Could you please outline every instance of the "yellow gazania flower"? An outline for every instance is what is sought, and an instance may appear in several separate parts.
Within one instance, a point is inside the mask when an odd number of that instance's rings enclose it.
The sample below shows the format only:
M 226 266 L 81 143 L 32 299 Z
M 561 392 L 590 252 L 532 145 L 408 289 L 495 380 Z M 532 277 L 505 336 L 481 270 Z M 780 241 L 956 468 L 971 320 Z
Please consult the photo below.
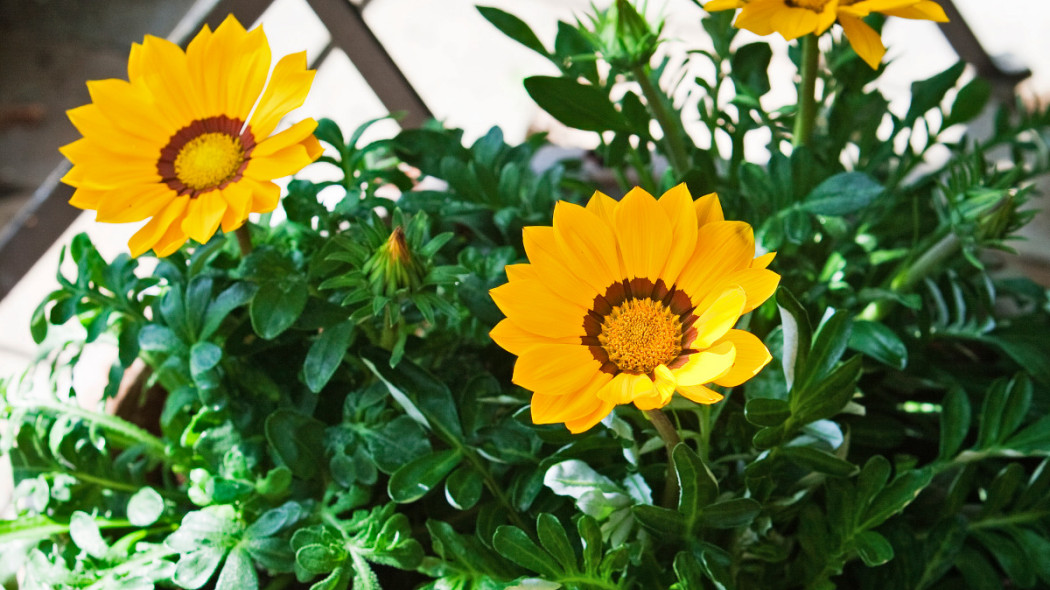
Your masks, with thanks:
M 742 8 L 734 24 L 737 28 L 746 29 L 760 35 L 779 33 L 789 41 L 810 33 L 823 34 L 837 19 L 853 48 L 861 58 L 873 68 L 877 68 L 886 50 L 877 32 L 861 20 L 873 12 L 903 18 L 944 22 L 948 20 L 942 8 L 932 0 L 711 0 L 703 6 L 708 12 Z
M 304 102 L 315 73 L 306 69 L 305 52 L 284 57 L 276 65 L 266 84 L 272 55 L 262 28 L 247 32 L 231 14 L 214 32 L 205 26 L 184 51 L 170 41 L 150 36 L 131 48 L 127 81 L 116 79 L 87 82 L 93 103 L 70 110 L 67 115 L 84 137 L 60 149 L 75 166 L 62 180 L 77 188 L 69 203 L 83 209 L 96 210 L 99 222 L 123 223 L 152 218 L 128 242 L 134 257 L 152 248 L 159 257 L 176 251 L 189 238 L 205 243 L 221 225 L 223 232 L 233 231 L 245 222 L 250 212 L 270 212 L 278 205 L 280 190 L 271 180 L 293 174 L 318 157 L 322 148 L 312 134 L 317 122 L 308 118 L 271 137 L 281 117 Z
M 507 266 L 508 283 L 492 290 L 490 295 L 507 317 L 489 333 L 496 343 L 517 356 L 512 381 L 533 392 L 531 411 L 535 423 L 565 423 L 572 433 L 587 430 L 609 414 L 615 405 L 632 403 L 642 411 L 666 406 L 674 392 L 703 405 L 717 402 L 723 396 L 704 385 L 712 383 L 732 388 L 754 376 L 772 358 L 763 343 L 749 332 L 732 329 L 740 317 L 766 300 L 775 290 L 780 276 L 766 269 L 774 254 L 754 258 L 754 235 L 748 223 L 724 220 L 717 195 L 711 194 L 694 201 L 684 185 L 678 185 L 658 199 L 637 187 L 618 202 L 599 192 L 583 207 L 565 202 L 556 204 L 553 227 L 526 227 L 523 234 L 529 263 Z

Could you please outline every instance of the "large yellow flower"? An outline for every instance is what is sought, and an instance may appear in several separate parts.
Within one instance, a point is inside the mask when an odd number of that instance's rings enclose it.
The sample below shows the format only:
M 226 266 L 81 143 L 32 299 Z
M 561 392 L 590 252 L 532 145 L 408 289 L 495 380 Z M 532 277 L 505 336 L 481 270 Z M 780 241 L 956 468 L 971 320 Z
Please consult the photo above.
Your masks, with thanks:
M 597 192 L 585 207 L 559 201 L 555 209 L 553 227 L 525 227 L 524 244 L 530 263 L 507 266 L 508 283 L 492 290 L 490 295 L 506 316 L 490 333 L 495 342 L 517 356 L 512 381 L 533 392 L 531 411 L 535 423 L 564 423 L 573 433 L 587 430 L 609 414 L 615 405 L 632 403 L 642 411 L 665 407 L 674 392 L 702 405 L 717 402 L 723 396 L 704 385 L 712 383 L 732 388 L 755 375 L 771 358 L 764 344 L 751 333 L 733 328 L 740 316 L 764 302 L 775 290 L 780 276 L 766 269 L 774 254 L 756 257 L 752 228 L 744 222 L 724 220 L 717 195 L 711 194 L 694 201 L 683 184 L 656 198 L 635 187 L 620 202 Z
M 710 12 L 742 8 L 735 22 L 735 27 L 749 30 L 760 35 L 779 33 L 788 41 L 810 33 L 823 34 L 837 19 L 851 45 L 860 57 L 873 68 L 878 68 L 885 50 L 878 33 L 861 20 L 873 12 L 903 18 L 947 22 L 947 17 L 941 7 L 932 0 L 710 0 L 703 7 Z
M 70 203 L 79 208 L 97 210 L 97 221 L 119 223 L 151 219 L 129 240 L 130 251 L 135 257 L 152 248 L 159 257 L 175 252 L 188 238 L 205 243 L 220 226 L 227 233 L 243 225 L 250 212 L 270 212 L 278 205 L 280 190 L 271 180 L 295 173 L 319 156 L 322 148 L 312 134 L 317 122 L 308 118 L 271 137 L 281 117 L 304 102 L 315 73 L 306 69 L 305 52 L 287 56 L 277 63 L 267 82 L 272 55 L 262 28 L 247 32 L 231 15 L 213 32 L 206 26 L 183 52 L 176 44 L 148 35 L 142 44 L 134 44 L 130 54 L 127 81 L 116 79 L 87 82 L 93 103 L 70 110 L 67 115 L 84 137 L 60 149 L 75 166 L 62 180 L 77 188 Z

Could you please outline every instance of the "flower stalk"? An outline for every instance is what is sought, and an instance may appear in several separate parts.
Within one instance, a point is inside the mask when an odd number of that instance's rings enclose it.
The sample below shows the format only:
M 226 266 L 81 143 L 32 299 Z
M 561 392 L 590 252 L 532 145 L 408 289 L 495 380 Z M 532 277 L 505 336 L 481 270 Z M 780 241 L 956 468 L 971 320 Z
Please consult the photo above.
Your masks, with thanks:
M 668 508 L 674 508 L 679 494 L 679 485 L 673 461 L 673 449 L 682 441 L 675 427 L 663 411 L 658 409 L 644 411 L 645 415 L 651 422 L 664 442 L 668 459 L 668 468 L 664 492 L 663 505 Z
M 670 100 L 653 82 L 651 78 L 651 71 L 648 65 L 642 64 L 632 68 L 632 73 L 639 85 L 653 114 L 663 133 L 663 143 L 669 163 L 674 171 L 676 178 L 681 178 L 689 168 L 689 158 L 682 127 L 673 115 L 673 110 L 669 105 Z
M 235 233 L 242 257 L 246 257 L 253 252 L 253 245 L 248 224 L 246 222 L 245 224 L 236 229 Z
M 795 120 L 792 145 L 796 147 L 809 145 L 816 117 L 816 80 L 818 75 L 819 57 L 819 47 L 817 35 L 809 34 L 801 39 L 802 60 L 798 94 L 798 109 Z

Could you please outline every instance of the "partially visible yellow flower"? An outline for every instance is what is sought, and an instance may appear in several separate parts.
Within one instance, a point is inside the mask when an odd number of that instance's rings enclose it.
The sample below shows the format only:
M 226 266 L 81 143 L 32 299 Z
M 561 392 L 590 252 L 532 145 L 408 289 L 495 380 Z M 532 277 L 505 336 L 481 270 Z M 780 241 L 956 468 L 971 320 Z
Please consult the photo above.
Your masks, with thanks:
M 523 236 L 529 263 L 507 266 L 508 283 L 490 291 L 493 299 L 506 316 L 490 333 L 496 343 L 517 356 L 512 381 L 533 392 L 531 411 L 535 423 L 564 423 L 572 433 L 587 430 L 608 415 L 616 405 L 632 403 L 642 411 L 666 406 L 675 392 L 699 404 L 713 404 L 723 397 L 705 385 L 736 386 L 753 377 L 772 358 L 763 343 L 751 333 L 733 328 L 740 317 L 766 300 L 775 290 L 780 276 L 766 269 L 774 254 L 755 257 L 754 235 L 748 223 L 724 220 L 718 197 L 712 193 L 694 201 L 684 185 L 676 186 L 658 199 L 637 187 L 618 202 L 599 192 L 583 207 L 561 201 L 556 205 L 553 226 L 526 227 Z
M 270 74 L 271 52 L 262 28 L 247 32 L 231 14 L 213 33 L 206 25 L 184 51 L 168 40 L 147 36 L 142 44 L 134 44 L 129 57 L 128 81 L 115 79 L 87 82 L 93 103 L 70 110 L 67 115 L 84 137 L 60 149 L 75 166 L 62 180 L 77 188 L 70 202 L 75 207 L 97 211 L 97 221 L 119 223 L 150 219 L 128 242 L 132 255 L 137 256 L 152 248 L 159 257 L 173 253 L 190 238 L 205 243 L 219 228 L 228 233 L 243 225 L 250 212 L 270 212 L 278 205 L 280 190 L 271 180 L 293 174 L 318 157 L 323 149 L 312 134 L 317 122 L 308 118 L 271 137 L 281 118 L 304 102 L 315 73 L 306 69 L 305 52 L 283 57 Z
M 786 39 L 790 40 L 812 33 L 819 35 L 823 33 L 837 20 L 853 48 L 861 58 L 873 68 L 877 68 L 886 50 L 877 32 L 861 20 L 873 12 L 903 18 L 947 22 L 947 17 L 941 7 L 932 0 L 710 0 L 703 7 L 710 12 L 742 8 L 734 24 L 737 28 L 746 29 L 760 35 L 779 33 Z

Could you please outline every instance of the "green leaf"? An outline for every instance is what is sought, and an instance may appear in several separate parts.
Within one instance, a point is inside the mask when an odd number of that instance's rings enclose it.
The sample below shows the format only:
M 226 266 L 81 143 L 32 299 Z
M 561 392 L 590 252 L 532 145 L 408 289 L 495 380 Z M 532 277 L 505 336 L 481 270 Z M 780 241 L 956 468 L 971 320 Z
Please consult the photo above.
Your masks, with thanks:
M 203 586 L 212 576 L 219 565 L 226 551 L 220 548 L 205 545 L 193 551 L 181 555 L 175 570 L 172 581 L 181 587 L 190 590 L 194 590 Z
M 759 42 L 740 46 L 731 56 L 731 71 L 738 90 L 757 98 L 767 93 L 770 89 L 768 70 L 772 55 L 772 51 L 769 45 L 763 42 Z
M 827 315 L 814 335 L 810 352 L 794 389 L 803 389 L 824 379 L 828 376 L 828 372 L 836 365 L 846 349 L 851 331 L 852 323 L 851 314 L 843 310 L 836 310 Z
M 546 49 L 530 27 L 518 17 L 494 7 L 482 6 L 476 6 L 482 16 L 507 36 L 547 58 L 549 55 Z
M 384 357 L 385 351 L 370 349 L 362 352 L 362 359 L 372 372 L 383 381 L 391 395 L 405 411 L 409 415 L 447 441 L 462 441 L 463 433 L 456 405 L 448 387 L 436 377 L 406 358 L 395 369 L 391 368 Z
M 712 504 L 704 508 L 700 521 L 702 526 L 723 529 L 735 528 L 749 525 L 761 511 L 761 504 L 750 498 L 738 498 Z
M 564 529 L 555 516 L 548 513 L 541 513 L 537 519 L 537 532 L 540 543 L 544 549 L 558 561 L 565 573 L 576 573 L 578 569 L 575 552 Z
M 209 303 L 203 319 L 198 338 L 202 340 L 208 339 L 221 325 L 223 320 L 235 309 L 249 303 L 254 296 L 258 287 L 254 284 L 245 282 L 238 282 L 229 287 L 217 296 L 214 300 Z
M 874 531 L 864 531 L 854 538 L 858 554 L 868 567 L 875 567 L 888 562 L 894 557 L 894 552 L 893 547 L 885 537 Z
M 256 590 L 258 586 L 258 579 L 255 567 L 250 556 L 244 548 L 236 548 L 229 553 L 221 570 L 215 586 L 215 590 Z
M 673 563 L 673 568 L 681 590 L 699 590 L 706 587 L 703 581 L 704 575 L 700 565 L 693 554 L 687 551 L 680 551 L 675 556 Z
M 324 329 L 311 345 L 304 362 L 303 368 L 306 384 L 312 392 L 319 393 L 333 376 L 337 368 L 342 362 L 354 334 L 354 324 L 348 320 Z
M 69 531 L 70 536 L 75 544 L 90 555 L 97 558 L 104 557 L 109 548 L 103 539 L 94 518 L 85 512 L 77 510 L 73 513 L 70 520 Z
M 301 278 L 284 281 L 270 281 L 262 283 L 252 299 L 249 308 L 250 317 L 253 328 L 258 335 L 265 339 L 273 339 L 289 328 L 298 319 L 305 307 L 308 299 L 308 285 Z
M 993 556 L 1000 566 L 1008 579 L 1021 588 L 1032 588 L 1036 583 L 1036 573 L 1024 550 L 1011 538 L 1005 535 L 985 529 L 971 530 L 972 537 L 979 541 Z
M 964 547 L 955 562 L 955 566 L 963 576 L 966 583 L 965 588 L 996 590 L 1003 589 L 1002 576 L 988 561 L 981 552 L 974 548 Z
M 932 478 L 932 471 L 925 469 L 907 471 L 900 475 L 891 483 L 875 496 L 870 506 L 863 516 L 860 528 L 865 529 L 870 529 L 877 526 L 912 502 L 915 498 L 930 482 Z
M 201 375 L 217 366 L 221 360 L 223 355 L 222 348 L 215 344 L 210 342 L 197 342 L 192 347 L 190 353 L 190 366 L 191 374 L 195 376 Z
M 283 463 L 296 476 L 303 479 L 309 479 L 315 476 L 323 463 L 323 438 L 326 424 L 312 417 L 304 415 L 290 409 L 283 408 L 277 410 L 267 417 L 265 424 L 266 437 L 275 453 Z
M 906 347 L 895 332 L 880 322 L 861 320 L 853 323 L 848 343 L 848 348 L 862 353 L 884 364 L 902 371 L 907 366 L 908 356 Z
M 792 392 L 793 419 L 803 424 L 831 417 L 841 411 L 852 398 L 856 389 L 856 383 L 861 373 L 862 365 L 862 357 L 858 355 L 851 358 L 804 392 L 798 395 Z
M 562 572 L 552 557 L 533 542 L 525 532 L 514 526 L 505 525 L 497 528 L 496 532 L 493 538 L 493 548 L 502 556 L 528 570 L 552 578 L 557 579 Z
M 682 538 L 689 534 L 680 512 L 661 507 L 641 504 L 631 507 L 631 513 L 640 524 L 662 538 Z
M 630 131 L 630 126 L 621 113 L 617 110 L 604 91 L 594 86 L 582 84 L 573 79 L 556 77 L 534 76 L 525 79 L 525 88 L 534 101 L 558 121 L 570 127 L 591 131 Z
M 130 498 L 127 509 L 128 520 L 135 526 L 144 527 L 154 523 L 160 517 L 164 510 L 164 503 L 163 499 L 159 493 L 151 487 L 144 487 L 138 491 Z
M 911 86 L 911 103 L 903 122 L 904 126 L 911 126 L 917 119 L 928 111 L 938 106 L 946 94 L 954 85 L 965 69 L 965 63 L 960 61 L 947 69 L 925 80 L 913 82 Z
M 784 340 L 782 354 L 784 374 L 786 378 L 788 389 L 792 388 L 797 375 L 801 374 L 801 368 L 805 365 L 811 343 L 812 331 L 806 311 L 790 292 L 785 287 L 779 286 L 775 294 L 775 299 L 778 306 Z
M 844 172 L 835 175 L 822 182 L 806 196 L 800 206 L 805 210 L 818 215 L 831 216 L 842 216 L 859 211 L 872 203 L 879 195 L 883 193 L 884 189 L 877 181 L 866 173 L 858 172 Z
M 950 459 L 959 451 L 970 429 L 971 417 L 971 406 L 966 392 L 960 387 L 949 389 L 942 402 L 942 410 L 940 418 L 940 436 L 939 459 Z
M 686 443 L 680 443 L 674 447 L 672 454 L 673 467 L 679 482 L 679 495 L 678 510 L 682 515 L 684 522 L 685 529 L 690 532 L 694 527 L 703 508 L 714 502 L 718 495 L 718 485 L 713 475 L 697 454 Z
M 780 449 L 781 454 L 788 459 L 797 464 L 817 472 L 839 477 L 847 477 L 855 473 L 859 469 L 855 465 L 834 455 L 812 447 L 794 446 L 785 446 Z
M 391 476 L 387 486 L 389 495 L 395 502 L 402 503 L 413 502 L 423 497 L 460 463 L 462 456 L 461 451 L 454 449 L 449 449 L 422 456 L 396 470 Z
M 788 419 L 791 414 L 790 406 L 785 400 L 766 398 L 757 398 L 746 401 L 744 415 L 748 422 L 757 426 L 773 427 L 778 426 Z
M 465 465 L 458 468 L 446 479 L 445 486 L 446 498 L 450 505 L 460 510 L 467 510 L 473 507 L 480 500 L 483 489 L 483 481 L 481 475 L 472 467 Z
M 992 86 L 988 81 L 978 76 L 961 88 L 955 98 L 950 113 L 945 118 L 941 128 L 944 129 L 955 124 L 968 122 L 977 117 L 987 104 L 991 96 Z

